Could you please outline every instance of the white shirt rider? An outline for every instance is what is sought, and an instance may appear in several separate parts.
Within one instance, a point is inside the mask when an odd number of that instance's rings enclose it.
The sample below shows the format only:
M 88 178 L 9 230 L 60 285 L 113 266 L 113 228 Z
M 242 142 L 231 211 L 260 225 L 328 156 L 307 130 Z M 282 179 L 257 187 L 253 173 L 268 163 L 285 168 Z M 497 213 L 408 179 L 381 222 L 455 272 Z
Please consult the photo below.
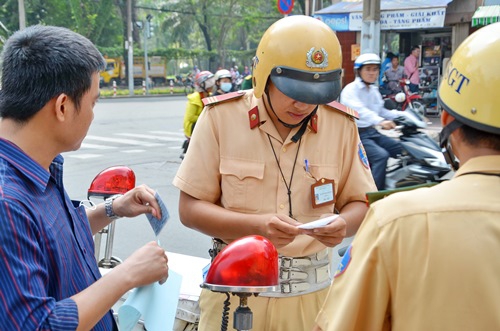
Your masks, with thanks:
M 347 85 L 342 91 L 340 97 L 340 102 L 345 105 L 355 110 L 359 113 L 359 118 L 356 122 L 359 128 L 365 128 L 378 125 L 385 120 L 394 120 L 398 115 L 396 111 L 392 111 L 384 108 L 384 102 L 377 86 L 373 85 L 366 85 L 359 76 L 353 82 Z

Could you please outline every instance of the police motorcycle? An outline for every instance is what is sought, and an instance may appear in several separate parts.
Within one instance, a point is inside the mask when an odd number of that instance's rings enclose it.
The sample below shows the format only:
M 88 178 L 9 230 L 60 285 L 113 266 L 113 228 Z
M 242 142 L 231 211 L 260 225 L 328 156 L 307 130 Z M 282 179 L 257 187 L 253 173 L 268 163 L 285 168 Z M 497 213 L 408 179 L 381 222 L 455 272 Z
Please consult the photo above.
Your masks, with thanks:
M 400 115 L 394 121 L 397 126 L 395 130 L 401 143 L 403 151 L 401 155 L 396 159 L 389 159 L 386 178 L 386 189 L 394 189 L 403 187 L 423 184 L 440 182 L 447 179 L 452 170 L 446 161 L 441 149 L 437 142 L 426 133 L 422 131 L 427 125 L 423 116 L 418 110 L 412 108 L 408 108 L 403 112 L 399 112 Z
M 263 292 L 267 292 L 277 290 L 279 282 L 278 267 L 278 253 L 273 244 L 266 238 L 254 235 L 241 238 L 217 250 L 217 254 L 212 254 L 212 259 L 202 258 L 169 252 L 167 252 L 169 268 L 183 276 L 177 303 L 173 331 L 197 331 L 200 314 L 200 309 L 198 303 L 202 288 L 226 294 L 227 300 L 221 308 L 221 330 L 227 330 L 230 310 L 229 298 L 231 294 L 239 297 L 240 301 L 239 306 L 234 309 L 233 328 L 237 330 L 252 330 L 252 312 L 246 301 L 251 296 L 256 296 Z M 108 201 L 118 194 L 123 194 L 135 187 L 135 175 L 132 169 L 125 166 L 116 166 L 104 169 L 93 180 L 87 192 L 87 197 L 90 207 L 94 204 L 91 199 L 101 198 Z M 101 274 L 105 277 L 106 273 L 122 262 L 119 258 L 112 255 L 114 236 L 115 220 L 94 236 L 95 254 Z M 113 306 L 114 316 L 119 324 L 119 316 L 117 312 L 132 294 L 133 290 L 127 293 Z M 133 331 L 146 330 L 146 322 L 140 317 Z M 104 243 L 104 257 L 100 259 L 101 247 Z M 106 240 L 102 242 L 104 235 Z

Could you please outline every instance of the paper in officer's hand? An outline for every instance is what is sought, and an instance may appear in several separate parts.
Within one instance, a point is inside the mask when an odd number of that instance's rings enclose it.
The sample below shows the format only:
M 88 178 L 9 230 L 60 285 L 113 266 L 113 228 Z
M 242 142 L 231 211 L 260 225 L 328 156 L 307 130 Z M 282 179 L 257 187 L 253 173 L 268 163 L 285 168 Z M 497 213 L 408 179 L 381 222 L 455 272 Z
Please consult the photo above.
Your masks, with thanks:
M 337 214 L 335 215 L 330 216 L 320 219 L 307 223 L 303 224 L 298 226 L 298 228 L 303 229 L 313 229 L 326 226 L 327 225 L 331 223 L 337 218 L 340 216 Z
M 166 207 L 158 193 L 159 192 L 155 192 L 155 197 L 160 207 L 161 213 L 161 219 L 159 219 L 155 217 L 151 214 L 146 214 L 146 215 L 153 230 L 157 237 L 167 222 L 169 218 L 169 213 L 167 207 Z

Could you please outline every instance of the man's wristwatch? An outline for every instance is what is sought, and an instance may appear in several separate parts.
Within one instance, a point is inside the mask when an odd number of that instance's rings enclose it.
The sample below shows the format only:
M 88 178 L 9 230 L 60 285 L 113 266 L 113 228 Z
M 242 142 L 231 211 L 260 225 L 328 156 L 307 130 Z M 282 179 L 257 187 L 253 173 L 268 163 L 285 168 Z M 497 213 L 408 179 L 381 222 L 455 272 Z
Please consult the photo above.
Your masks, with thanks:
M 115 220 L 121 217 L 115 214 L 113 208 L 113 201 L 117 198 L 123 196 L 120 194 L 116 195 L 114 195 L 106 199 L 105 200 L 105 208 L 106 216 L 112 220 Z

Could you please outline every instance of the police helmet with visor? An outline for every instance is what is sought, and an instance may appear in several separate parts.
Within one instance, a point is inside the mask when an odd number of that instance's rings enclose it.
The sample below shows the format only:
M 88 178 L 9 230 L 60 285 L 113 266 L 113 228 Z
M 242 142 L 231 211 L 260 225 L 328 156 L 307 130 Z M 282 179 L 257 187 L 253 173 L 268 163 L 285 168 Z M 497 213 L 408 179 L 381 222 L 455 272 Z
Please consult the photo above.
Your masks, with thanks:
M 342 56 L 340 44 L 333 30 L 320 20 L 308 16 L 296 15 L 282 18 L 269 27 L 262 37 L 253 61 L 253 85 L 255 97 L 260 98 L 266 89 L 269 78 L 277 89 L 290 98 L 308 104 L 326 104 L 338 98 L 341 90 Z

